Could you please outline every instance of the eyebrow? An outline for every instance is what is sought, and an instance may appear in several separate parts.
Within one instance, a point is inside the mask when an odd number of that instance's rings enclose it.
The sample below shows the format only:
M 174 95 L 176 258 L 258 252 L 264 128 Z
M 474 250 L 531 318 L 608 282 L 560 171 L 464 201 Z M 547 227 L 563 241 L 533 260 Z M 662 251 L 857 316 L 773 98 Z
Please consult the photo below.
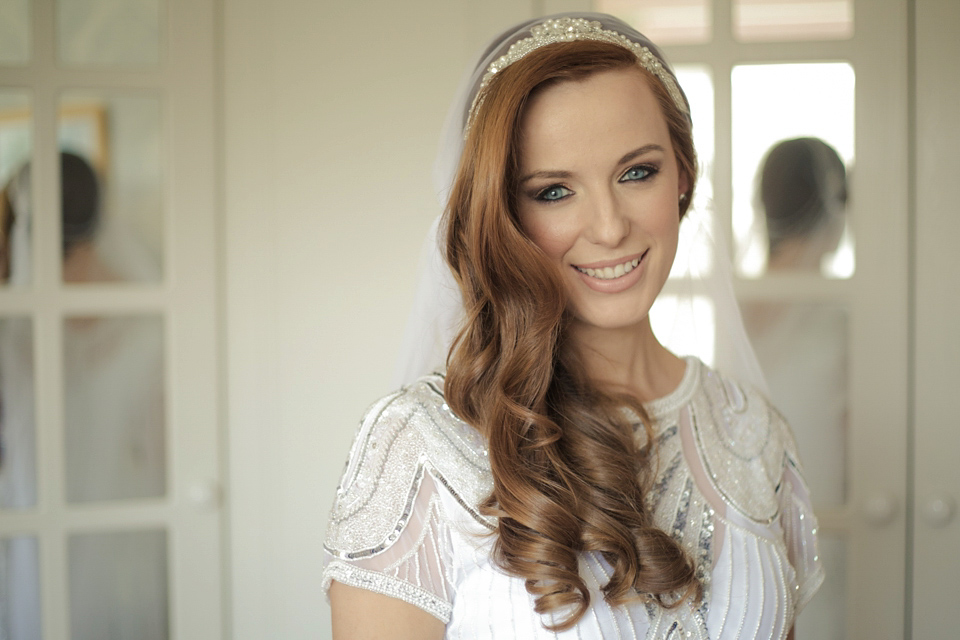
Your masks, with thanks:
M 535 179 L 566 179 L 572 176 L 572 172 L 561 170 L 544 170 L 542 171 L 536 171 L 522 177 L 519 184 L 524 184 L 529 181 Z M 618 162 L 618 166 L 628 163 L 633 160 L 652 151 L 664 151 L 663 146 L 656 144 L 648 144 L 633 150 L 625 154 Z
M 665 151 L 661 145 L 655 144 L 649 144 L 640 147 L 624 155 L 619 161 L 618 165 L 626 164 L 636 158 L 652 151 Z

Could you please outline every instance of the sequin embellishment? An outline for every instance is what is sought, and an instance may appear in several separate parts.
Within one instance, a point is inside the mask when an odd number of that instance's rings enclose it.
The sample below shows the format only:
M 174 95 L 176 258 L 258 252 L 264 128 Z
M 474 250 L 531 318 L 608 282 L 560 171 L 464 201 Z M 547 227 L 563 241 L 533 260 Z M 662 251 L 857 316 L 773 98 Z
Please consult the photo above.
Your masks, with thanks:
M 745 389 L 709 370 L 704 374 L 703 393 L 697 395 L 691 407 L 695 438 L 704 466 L 715 489 L 739 512 L 757 523 L 769 524 L 776 518 L 779 508 L 776 491 L 784 467 L 787 443 L 783 435 L 786 428 L 780 417 L 757 391 Z
M 577 637 L 664 640 L 752 637 L 755 626 L 773 614 L 784 634 L 823 578 L 814 536 L 816 520 L 807 499 L 790 432 L 757 392 L 737 386 L 690 358 L 684 381 L 675 393 L 646 407 L 653 424 L 659 463 L 644 500 L 654 524 L 674 538 L 688 554 L 704 593 L 703 600 L 666 609 L 647 602 L 618 607 L 605 604 L 600 590 L 612 571 L 600 553 L 587 552 L 581 560 L 581 571 L 594 597 L 588 613 L 571 633 Z M 490 537 L 482 535 L 495 529 L 495 520 L 482 516 L 477 508 L 493 486 L 484 440 L 477 431 L 457 418 L 443 400 L 441 376 L 430 376 L 375 404 L 362 421 L 337 493 L 326 544 L 327 562 L 322 581 L 325 591 L 333 580 L 388 595 L 413 604 L 447 624 L 448 637 L 541 637 L 540 619 L 521 579 L 500 573 L 490 561 Z M 770 501 L 783 510 L 783 540 L 759 519 Z M 743 602 L 758 596 L 761 612 L 748 611 Z M 753 503 L 747 494 L 752 490 L 763 495 Z M 481 618 L 490 622 L 481 628 L 472 621 Z M 646 437 L 644 429 L 635 432 L 639 442 Z M 751 514 L 752 524 L 739 516 Z
M 437 387 L 428 380 L 380 401 L 369 410 L 357 434 L 330 517 L 325 548 L 334 557 L 352 559 L 374 556 L 384 551 L 398 538 L 407 525 L 419 487 L 427 470 L 444 486 L 477 523 L 488 530 L 495 529 L 495 521 L 479 513 L 477 506 L 492 490 L 492 478 L 479 434 L 447 410 Z
M 547 45 L 563 42 L 591 40 L 612 43 L 629 50 L 636 56 L 638 64 L 661 81 L 677 108 L 684 114 L 689 114 L 689 109 L 681 91 L 673 75 L 650 49 L 613 30 L 604 29 L 601 22 L 582 18 L 562 17 L 547 20 L 530 28 L 530 37 L 519 40 L 511 45 L 506 53 L 491 63 L 482 78 L 468 115 L 464 138 L 468 133 L 477 112 L 484 100 L 486 88 L 497 73 L 523 58 L 531 52 Z

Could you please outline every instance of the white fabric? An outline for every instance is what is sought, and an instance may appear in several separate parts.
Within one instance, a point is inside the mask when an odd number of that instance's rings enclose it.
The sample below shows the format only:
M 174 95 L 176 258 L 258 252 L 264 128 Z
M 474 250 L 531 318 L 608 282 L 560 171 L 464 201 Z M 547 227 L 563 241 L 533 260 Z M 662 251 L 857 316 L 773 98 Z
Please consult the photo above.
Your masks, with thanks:
M 332 580 L 384 593 L 419 606 L 447 624 L 445 638 L 578 638 L 584 640 L 620 638 L 785 639 L 797 615 L 822 582 L 823 574 L 816 547 L 816 523 L 789 429 L 761 395 L 721 377 L 694 358 L 689 358 L 683 381 L 673 393 L 647 406 L 656 423 L 660 458 L 657 481 L 647 497 L 656 525 L 676 537 L 694 560 L 707 592 L 704 606 L 666 610 L 637 603 L 613 608 L 602 599 L 600 588 L 609 579 L 610 567 L 598 554 L 583 554 L 579 570 L 591 590 L 591 609 L 574 628 L 562 633 L 547 632 L 521 579 L 503 573 L 490 561 L 491 522 L 477 515 L 476 506 L 490 480 L 488 466 L 473 464 L 487 455 L 482 437 L 452 414 L 443 401 L 441 376 L 427 377 L 374 405 L 361 425 L 338 494 L 326 543 L 325 590 Z M 714 434 L 724 434 L 730 449 L 716 466 L 717 452 L 706 453 L 702 444 Z

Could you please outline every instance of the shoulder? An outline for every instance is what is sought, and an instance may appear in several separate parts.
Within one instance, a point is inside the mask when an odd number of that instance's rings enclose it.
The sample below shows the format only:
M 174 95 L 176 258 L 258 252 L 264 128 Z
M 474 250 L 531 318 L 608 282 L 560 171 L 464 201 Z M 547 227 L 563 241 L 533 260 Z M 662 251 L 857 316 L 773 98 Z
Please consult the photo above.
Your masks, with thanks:
M 778 495 L 785 465 L 797 465 L 796 447 L 789 426 L 763 392 L 752 386 L 741 383 L 701 364 L 698 388 L 691 405 L 691 416 L 701 459 L 712 482 L 731 506 L 754 521 L 771 522 L 779 511 Z
M 364 414 L 354 440 L 336 495 L 328 526 L 326 547 L 333 555 L 355 558 L 378 553 L 390 545 L 405 527 L 424 476 L 427 472 L 455 495 L 465 508 L 474 510 L 492 486 L 483 438 L 476 430 L 457 418 L 447 406 L 443 394 L 443 377 L 431 374 L 373 403 Z

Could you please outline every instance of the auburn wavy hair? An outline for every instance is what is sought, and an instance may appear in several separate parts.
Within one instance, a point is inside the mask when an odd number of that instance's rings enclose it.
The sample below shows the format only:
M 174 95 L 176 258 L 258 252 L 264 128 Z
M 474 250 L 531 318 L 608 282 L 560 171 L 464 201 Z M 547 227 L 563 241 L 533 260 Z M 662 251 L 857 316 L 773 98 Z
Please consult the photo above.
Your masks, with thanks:
M 578 80 L 602 71 L 634 67 L 644 73 L 665 117 L 679 166 L 689 180 L 687 196 L 680 204 L 683 217 L 697 176 L 690 120 L 676 107 L 660 82 L 638 65 L 632 52 L 609 43 L 582 41 L 547 45 L 496 74 L 470 128 L 445 216 L 445 254 L 461 289 L 465 307 L 465 322 L 448 355 L 445 394 L 449 405 L 461 418 L 478 428 L 487 439 L 494 488 L 480 508 L 499 519 L 492 557 L 503 570 L 524 579 L 527 591 L 535 596 L 535 612 L 553 615 L 546 628 L 557 631 L 572 628 L 588 609 L 591 595 L 578 570 L 578 553 L 599 551 L 614 570 L 603 590 L 604 598 L 615 606 L 639 597 L 670 607 L 701 591 L 691 563 L 677 542 L 653 526 L 643 498 L 655 474 L 656 454 L 651 422 L 638 398 L 606 391 L 588 379 L 579 355 L 567 339 L 566 297 L 559 272 L 523 231 L 517 215 L 520 122 L 529 96 L 550 84 Z M 639 445 L 624 407 L 641 418 L 647 437 Z

